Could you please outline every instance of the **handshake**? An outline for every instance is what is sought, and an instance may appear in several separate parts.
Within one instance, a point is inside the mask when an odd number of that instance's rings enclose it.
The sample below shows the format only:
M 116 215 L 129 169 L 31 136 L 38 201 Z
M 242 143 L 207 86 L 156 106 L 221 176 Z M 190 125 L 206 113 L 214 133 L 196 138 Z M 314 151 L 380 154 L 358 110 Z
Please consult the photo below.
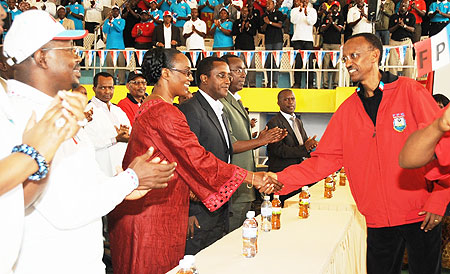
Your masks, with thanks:
M 246 182 L 249 188 L 253 186 L 254 187 L 262 193 L 269 194 L 275 193 L 281 191 L 284 185 L 277 180 L 277 176 L 275 173 L 269 172 L 248 172 L 247 176 L 244 181 Z

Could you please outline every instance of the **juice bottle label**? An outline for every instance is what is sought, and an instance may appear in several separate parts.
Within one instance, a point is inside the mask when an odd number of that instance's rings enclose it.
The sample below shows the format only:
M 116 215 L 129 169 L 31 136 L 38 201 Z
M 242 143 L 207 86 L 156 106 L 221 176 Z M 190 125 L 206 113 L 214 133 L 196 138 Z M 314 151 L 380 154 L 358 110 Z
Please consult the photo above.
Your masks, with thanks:
M 308 198 L 304 199 L 300 199 L 299 204 L 306 205 L 310 204 L 310 199 Z
M 264 216 L 271 216 L 272 214 L 272 208 L 261 208 L 261 215 Z
M 333 186 L 333 182 L 327 182 L 326 184 L 325 182 L 325 187 L 332 188 Z
M 256 238 L 257 236 L 257 228 L 255 227 L 244 227 L 243 230 L 243 237 L 248 238 Z
M 281 207 L 273 207 L 272 210 L 272 214 L 281 214 Z

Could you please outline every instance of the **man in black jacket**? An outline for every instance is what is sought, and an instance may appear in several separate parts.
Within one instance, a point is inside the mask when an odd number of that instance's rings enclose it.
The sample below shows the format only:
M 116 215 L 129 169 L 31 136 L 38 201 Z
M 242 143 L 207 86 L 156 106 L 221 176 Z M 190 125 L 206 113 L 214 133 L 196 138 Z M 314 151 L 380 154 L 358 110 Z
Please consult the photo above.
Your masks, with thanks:
M 163 24 L 156 26 L 152 36 L 152 40 L 156 46 L 160 47 L 169 48 L 175 48 L 181 44 L 181 38 L 179 29 L 172 24 L 173 22 L 172 13 L 169 11 L 165 11 L 163 15 Z M 165 37 L 166 32 L 171 32 L 171 37 Z

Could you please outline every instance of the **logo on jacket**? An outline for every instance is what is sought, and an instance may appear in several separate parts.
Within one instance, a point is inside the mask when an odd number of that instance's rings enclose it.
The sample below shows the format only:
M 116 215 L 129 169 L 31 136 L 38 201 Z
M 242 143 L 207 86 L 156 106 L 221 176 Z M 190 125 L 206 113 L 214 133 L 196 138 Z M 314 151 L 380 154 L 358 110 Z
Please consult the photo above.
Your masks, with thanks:
M 393 127 L 395 131 L 399 132 L 403 132 L 406 127 L 406 122 L 404 113 L 396 113 L 398 114 L 393 114 Z

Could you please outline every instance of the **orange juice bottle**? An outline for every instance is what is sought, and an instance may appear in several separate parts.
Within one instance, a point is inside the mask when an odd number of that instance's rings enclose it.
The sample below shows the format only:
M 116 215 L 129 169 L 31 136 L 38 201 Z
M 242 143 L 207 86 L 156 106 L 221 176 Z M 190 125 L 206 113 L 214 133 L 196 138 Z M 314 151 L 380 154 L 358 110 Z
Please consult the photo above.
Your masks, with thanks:
M 189 262 L 183 259 L 179 261 L 179 265 L 180 269 L 178 270 L 177 274 L 193 274 L 192 270 L 189 268 L 191 267 Z
M 333 173 L 332 176 L 332 183 L 333 181 L 332 191 L 335 191 L 336 188 L 335 188 L 337 180 L 337 177 L 335 173 Z
M 272 202 L 272 221 L 271 219 L 272 226 L 272 230 L 276 230 L 280 229 L 281 225 L 281 202 L 279 199 L 279 195 L 274 195 L 274 198 Z
M 302 188 L 302 190 L 299 196 L 299 217 L 303 219 L 308 218 L 309 216 L 309 211 L 310 197 L 308 193 L 306 192 L 305 188 Z
M 339 185 L 341 186 L 345 186 L 346 184 L 346 176 L 344 168 L 343 167 L 340 171 L 339 176 L 340 176 Z
M 324 197 L 327 198 L 332 198 L 333 194 L 332 196 L 333 181 L 331 177 L 330 176 L 325 179 L 324 190 Z

